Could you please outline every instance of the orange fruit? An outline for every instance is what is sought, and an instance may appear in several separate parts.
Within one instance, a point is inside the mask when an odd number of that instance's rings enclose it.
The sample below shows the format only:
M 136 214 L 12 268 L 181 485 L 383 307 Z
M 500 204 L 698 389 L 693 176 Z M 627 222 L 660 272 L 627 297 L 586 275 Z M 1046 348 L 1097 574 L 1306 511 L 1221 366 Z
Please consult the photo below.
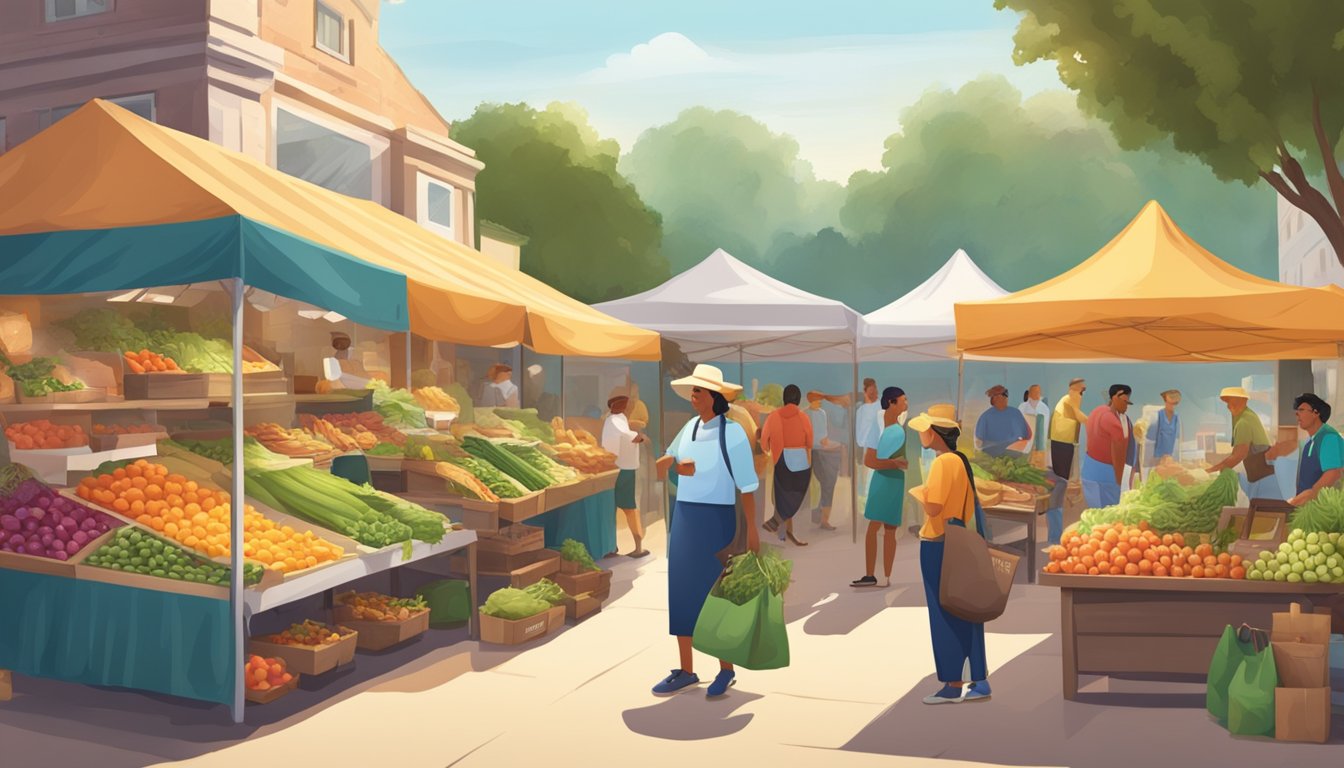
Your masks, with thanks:
M 1204 578 L 1205 574 L 1205 568 L 1201 565 L 1194 565 L 1191 571 L 1191 576 L 1194 578 Z
M 1230 567 L 1234 568 L 1243 565 L 1243 560 L 1242 556 L 1234 554 L 1231 557 Z
M 1190 566 L 1201 566 L 1203 561 L 1199 556 L 1194 554 L 1189 554 L 1186 559 L 1186 563 Z
M 1136 564 L 1144 559 L 1143 554 L 1139 549 L 1135 548 L 1129 550 L 1126 556 L 1128 561 L 1133 564 Z
M 1123 575 L 1124 569 L 1121 565 L 1117 564 L 1113 564 L 1110 569 L 1109 573 L 1112 575 Z
M 1230 569 L 1229 574 L 1229 578 L 1236 580 L 1246 579 L 1246 569 L 1238 564 Z
M 1173 564 L 1172 558 L 1168 555 L 1163 555 L 1159 557 L 1159 565 L 1167 569 L 1171 568 Z
M 1227 566 L 1231 566 L 1231 555 L 1226 552 L 1217 555 L 1217 564 Z
M 1186 576 L 1185 571 L 1182 566 L 1177 564 L 1172 566 L 1170 570 L 1170 574 L 1172 577 L 1181 578 Z
M 1130 563 L 1125 566 L 1124 573 L 1127 576 L 1136 576 L 1140 574 L 1140 570 L 1138 565 L 1134 563 Z
M 1146 559 L 1138 562 L 1138 569 L 1140 574 L 1145 575 L 1151 574 L 1153 569 L 1153 563 Z
M 1220 563 L 1215 567 L 1215 575 L 1219 578 L 1227 578 L 1230 570 L 1227 565 Z
M 1218 562 L 1217 558 L 1211 555 L 1204 556 L 1203 564 L 1207 570 L 1217 566 Z
M 1153 566 L 1152 575 L 1156 577 L 1165 577 L 1169 576 L 1169 569 L 1165 566 L 1158 564 L 1159 565 Z
M 1155 549 L 1151 548 L 1144 552 L 1144 562 L 1157 563 L 1160 561 L 1160 557 Z
M 1087 572 L 1088 575 L 1099 575 L 1099 568 L 1095 567 L 1090 567 Z
M 1162 543 L 1169 546 L 1174 543 L 1174 536 L 1171 534 L 1165 534 L 1162 538 Z

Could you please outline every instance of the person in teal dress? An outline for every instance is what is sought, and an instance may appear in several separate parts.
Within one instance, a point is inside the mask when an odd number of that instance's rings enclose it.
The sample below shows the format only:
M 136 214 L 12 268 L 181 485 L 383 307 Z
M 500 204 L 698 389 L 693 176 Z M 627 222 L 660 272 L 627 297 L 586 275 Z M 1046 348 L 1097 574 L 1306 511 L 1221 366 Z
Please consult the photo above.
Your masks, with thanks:
M 888 387 L 883 391 L 880 402 L 883 412 L 883 428 L 875 448 L 866 448 L 863 465 L 873 470 L 863 516 L 869 521 L 865 541 L 866 575 L 850 583 L 855 588 L 889 587 L 896 551 L 896 535 L 901 524 L 905 492 L 905 472 L 907 468 L 905 430 L 899 419 L 908 410 L 908 399 L 900 387 Z M 879 531 L 884 534 L 884 579 L 880 584 L 875 576 Z

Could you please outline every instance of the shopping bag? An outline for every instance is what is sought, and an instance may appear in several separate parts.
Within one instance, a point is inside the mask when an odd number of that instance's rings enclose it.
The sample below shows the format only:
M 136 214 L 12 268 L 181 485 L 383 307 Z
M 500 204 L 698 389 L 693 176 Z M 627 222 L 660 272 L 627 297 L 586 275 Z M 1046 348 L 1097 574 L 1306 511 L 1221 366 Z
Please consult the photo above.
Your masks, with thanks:
M 1278 685 L 1278 679 L 1272 646 L 1242 660 L 1228 688 L 1228 729 L 1231 734 L 1257 736 L 1274 736 L 1276 723 L 1275 704 L 1275 690 Z
M 700 612 L 692 637 L 694 649 L 749 670 L 766 670 L 787 667 L 790 661 L 787 631 L 783 615 L 783 596 L 774 593 L 767 587 L 741 606 L 718 594 L 717 582 Z
M 975 623 L 984 623 L 999 617 L 1005 610 L 1017 562 L 1014 556 L 991 549 L 981 536 L 965 527 L 959 520 L 951 520 L 945 529 L 944 552 L 940 583 L 939 602 L 946 611 L 959 618 Z
M 1228 688 L 1243 660 L 1256 654 L 1268 646 L 1268 638 L 1263 631 L 1253 629 L 1243 624 L 1239 630 L 1227 624 L 1211 660 L 1207 679 L 1206 706 L 1209 713 L 1222 724 L 1227 724 L 1229 711 Z

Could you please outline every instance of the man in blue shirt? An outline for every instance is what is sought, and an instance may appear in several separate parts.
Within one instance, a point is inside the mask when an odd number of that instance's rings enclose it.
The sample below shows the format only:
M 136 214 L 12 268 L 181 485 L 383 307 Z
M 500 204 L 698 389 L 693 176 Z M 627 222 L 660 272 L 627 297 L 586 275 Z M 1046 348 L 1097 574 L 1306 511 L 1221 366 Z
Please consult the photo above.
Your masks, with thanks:
M 1317 496 L 1322 489 L 1337 486 L 1344 475 L 1344 439 L 1339 432 L 1326 423 L 1332 412 L 1331 406 L 1315 394 L 1307 393 L 1296 398 L 1294 402 L 1298 426 L 1309 434 L 1309 438 L 1302 446 L 1296 481 L 1295 495 L 1288 501 L 1294 506 L 1301 506 Z M 1270 449 L 1270 459 L 1292 454 L 1293 446 L 1280 444 Z
M 1181 424 L 1180 417 L 1175 408 L 1181 403 L 1181 394 L 1179 390 L 1172 389 L 1161 393 L 1165 405 L 1154 417 L 1153 425 L 1150 430 L 1154 443 L 1154 458 L 1159 462 L 1166 457 L 1177 458 L 1181 434 Z
M 1002 385 L 996 385 L 985 392 L 992 407 L 980 416 L 975 429 L 975 438 L 977 449 L 992 457 L 1003 456 L 1011 450 L 1020 450 L 1026 447 L 1025 442 L 1031 435 L 1030 428 L 1020 410 L 1008 407 L 1009 398 L 1007 388 Z

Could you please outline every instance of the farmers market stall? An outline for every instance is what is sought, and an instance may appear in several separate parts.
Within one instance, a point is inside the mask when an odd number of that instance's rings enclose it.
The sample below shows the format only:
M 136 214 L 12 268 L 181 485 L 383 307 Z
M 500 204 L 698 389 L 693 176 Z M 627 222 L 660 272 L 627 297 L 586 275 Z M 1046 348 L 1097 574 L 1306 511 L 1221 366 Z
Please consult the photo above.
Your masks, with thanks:
M 0 629 L 0 666 L 7 698 L 10 672 L 171 693 L 226 704 L 241 722 L 244 700 L 267 702 L 293 689 L 300 674 L 319 674 L 351 661 L 354 649 L 402 642 L 429 628 L 431 612 L 451 602 L 451 591 L 430 584 L 415 599 L 364 593 L 332 602 L 337 586 L 386 573 L 396 594 L 406 565 L 429 568 L 458 551 L 464 562 L 461 618 L 475 605 L 476 534 L 422 504 L 368 486 L 363 454 L 436 435 L 412 391 L 387 385 L 411 331 L 430 339 L 487 344 L 530 342 L 549 350 L 639 357 L 657 354 L 657 336 L 608 319 L 534 282 L 474 263 L 467 251 L 378 206 L 341 197 L 211 144 L 149 123 L 107 103 L 94 102 L 0 158 L 0 249 L 4 249 L 0 397 L 10 463 L 0 473 L 0 610 L 19 619 Z M 333 328 L 356 337 L 372 372 L 372 390 L 342 392 L 295 371 L 320 362 Z M 362 632 L 311 620 L 251 641 L 244 666 L 243 640 L 273 609 L 319 598 L 351 623 L 374 622 Z
M 1344 555 L 1336 556 L 1335 543 L 1318 541 L 1319 536 L 1339 536 L 1344 524 L 1267 509 L 1254 499 L 1249 509 L 1235 510 L 1239 481 L 1230 469 L 1213 478 L 1198 467 L 1159 466 L 1139 489 L 1124 492 L 1118 506 L 1085 511 L 1076 530 L 1054 545 L 1041 583 L 1061 587 L 1066 697 L 1076 694 L 1078 673 L 1204 673 L 1224 625 L 1262 619 L 1295 599 L 1318 606 L 1337 604 L 1344 580 Z M 1344 332 L 1344 302 L 1340 291 L 1283 285 L 1242 272 L 1216 258 L 1183 233 L 1156 202 L 1150 202 L 1122 232 L 1090 259 L 1054 279 L 999 299 L 956 304 L 958 347 L 964 354 L 1003 359 L 1130 360 L 1162 362 L 1213 362 L 1334 357 Z

